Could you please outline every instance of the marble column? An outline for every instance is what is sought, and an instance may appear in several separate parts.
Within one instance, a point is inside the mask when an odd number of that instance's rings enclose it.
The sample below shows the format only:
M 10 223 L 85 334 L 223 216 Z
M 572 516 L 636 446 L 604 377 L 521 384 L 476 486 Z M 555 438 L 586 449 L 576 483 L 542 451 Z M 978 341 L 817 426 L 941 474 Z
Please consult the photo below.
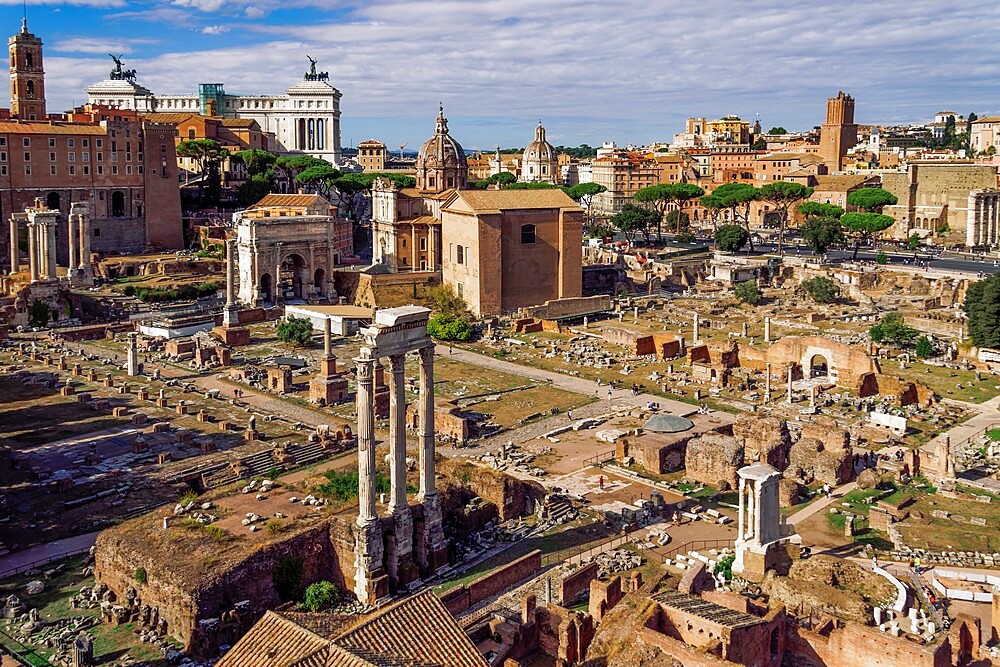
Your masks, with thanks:
M 793 399 L 793 390 L 792 386 L 793 380 L 793 369 L 791 365 L 789 365 L 787 373 L 787 402 L 792 405 Z
M 428 225 L 428 255 L 429 259 L 428 266 L 428 271 L 435 271 L 439 268 L 440 260 L 438 250 L 438 242 L 440 230 L 438 225 L 432 223 Z
M 324 359 L 329 359 L 332 355 L 332 340 L 331 320 L 329 316 L 325 316 L 324 319 L 323 333 L 324 349 Z
M 281 280 L 282 252 L 282 243 L 278 242 L 275 246 L 276 252 L 274 284 L 273 304 L 278 305 L 283 299 L 283 288 Z
M 770 317 L 765 317 L 764 322 L 764 342 L 767 343 L 771 342 Z
M 226 251 L 226 302 L 223 313 L 223 326 L 230 327 L 238 325 L 238 314 L 235 299 L 235 263 L 236 243 L 236 239 L 227 239 L 225 243 Z
M 79 268 L 83 270 L 86 276 L 91 276 L 91 223 L 89 214 L 85 213 L 80 215 L 80 227 L 79 231 L 80 237 L 80 255 L 79 259 L 80 263 Z
M 139 375 L 139 368 L 137 342 L 137 333 L 130 333 L 128 337 L 127 362 L 127 374 L 134 377 Z
M 373 378 L 375 360 L 371 357 L 363 356 L 355 359 L 357 366 L 357 390 L 356 394 L 357 408 L 359 491 L 359 515 L 357 519 L 358 525 L 364 526 L 377 521 L 376 500 L 374 408 Z
M 29 221 L 27 224 L 28 246 L 30 281 L 35 283 L 39 278 L 38 255 L 38 248 L 37 227 L 36 223 Z
M 417 562 L 423 575 L 432 574 L 447 563 L 447 543 L 444 537 L 440 499 L 436 492 L 435 483 L 435 470 L 434 391 L 433 368 L 434 348 L 432 344 L 419 350 L 420 360 L 420 386 L 418 424 L 420 477 L 419 500 L 422 504 L 423 518 L 421 530 L 417 540 Z
M 19 238 L 19 227 L 17 219 L 12 217 L 9 222 L 10 256 L 10 274 L 18 273 L 19 267 L 19 250 L 18 246 Z
M 78 271 L 78 266 L 79 262 L 77 257 L 78 251 L 78 247 L 75 236 L 78 225 L 78 216 L 74 214 L 70 214 L 67 219 L 68 251 L 68 276 L 71 283 L 73 283 Z
M 771 362 L 766 363 L 765 376 L 765 386 L 764 401 L 769 402 L 771 398 Z
M 56 230 L 57 224 L 54 218 L 46 223 L 46 262 L 48 277 L 51 281 L 57 279 L 56 246 Z
M 693 343 L 696 344 L 700 341 L 700 318 L 699 314 L 695 313 L 693 317 Z
M 746 501 L 746 481 L 741 477 L 738 483 L 738 521 L 737 540 L 742 540 L 744 536 Z
M 389 507 L 390 513 L 395 514 L 400 511 L 408 511 L 406 492 L 406 475 L 405 386 L 404 369 L 405 355 L 399 354 L 389 356 L 390 366 L 389 382 L 390 398 L 390 411 L 389 438 L 391 454 L 391 464 L 390 469 L 391 487 Z

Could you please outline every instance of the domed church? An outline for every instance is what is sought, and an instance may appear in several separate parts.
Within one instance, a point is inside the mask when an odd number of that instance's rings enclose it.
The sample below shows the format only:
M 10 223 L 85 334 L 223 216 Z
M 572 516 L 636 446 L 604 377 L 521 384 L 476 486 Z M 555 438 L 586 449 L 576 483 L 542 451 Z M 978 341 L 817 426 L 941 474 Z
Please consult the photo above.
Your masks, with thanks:
M 524 182 L 545 182 L 555 184 L 560 183 L 560 174 L 557 155 L 553 146 L 546 139 L 545 130 L 540 121 L 535 132 L 535 139 L 526 148 L 522 156 L 520 178 Z
M 376 179 L 372 187 L 373 263 L 388 272 L 429 271 L 440 271 L 442 244 L 440 230 L 442 204 L 454 191 L 468 187 L 468 163 L 464 150 L 458 141 L 449 134 L 447 120 L 441 106 L 436 120 L 434 135 L 422 144 L 416 162 L 416 188 L 398 188 L 387 178 Z

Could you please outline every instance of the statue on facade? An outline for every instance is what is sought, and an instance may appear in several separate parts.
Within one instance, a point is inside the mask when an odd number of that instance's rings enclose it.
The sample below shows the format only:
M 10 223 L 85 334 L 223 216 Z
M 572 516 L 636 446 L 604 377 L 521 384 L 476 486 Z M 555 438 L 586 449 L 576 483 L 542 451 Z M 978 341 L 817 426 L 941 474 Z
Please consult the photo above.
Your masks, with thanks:
M 310 70 L 304 75 L 304 79 L 308 81 L 325 81 L 329 79 L 329 75 L 328 72 L 317 72 L 316 66 L 317 60 L 308 55 L 306 56 L 310 63 Z
M 123 53 L 116 56 L 113 54 L 108 54 L 115 63 L 115 68 L 110 72 L 109 77 L 112 80 L 121 80 L 133 82 L 136 77 L 136 69 L 123 69 Z

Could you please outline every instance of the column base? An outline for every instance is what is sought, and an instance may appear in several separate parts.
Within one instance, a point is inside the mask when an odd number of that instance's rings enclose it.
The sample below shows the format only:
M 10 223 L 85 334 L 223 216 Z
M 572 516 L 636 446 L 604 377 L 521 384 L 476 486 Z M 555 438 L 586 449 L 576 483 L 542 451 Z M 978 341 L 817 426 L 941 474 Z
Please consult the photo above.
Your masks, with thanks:
M 251 340 L 251 334 L 249 329 L 244 327 L 240 327 L 216 326 L 211 331 L 212 335 L 219 339 L 226 345 L 231 347 L 244 346 L 249 344 Z
M 353 529 L 355 540 L 355 579 L 354 592 L 358 600 L 365 605 L 374 606 L 378 600 L 389 594 L 389 577 L 385 574 L 382 561 L 383 557 L 382 526 L 377 519 L 370 524 L 363 526 L 355 525 Z
M 238 308 L 234 305 L 226 306 L 223 311 L 223 327 L 230 328 L 239 326 L 239 313 Z
M 436 494 L 422 500 L 415 513 L 415 533 L 416 537 L 414 547 L 418 568 L 422 577 L 431 576 L 448 563 L 448 544 L 443 531 L 440 500 Z
M 418 579 L 418 570 L 413 558 L 413 519 L 410 511 L 408 507 L 406 510 L 397 512 L 391 515 L 391 522 L 385 534 L 385 560 L 389 581 L 390 590 L 394 592 L 405 591 L 410 583 Z
M 327 405 L 332 405 L 347 400 L 349 396 L 348 383 L 346 377 L 330 376 L 318 376 L 310 380 L 310 402 L 317 404 Z

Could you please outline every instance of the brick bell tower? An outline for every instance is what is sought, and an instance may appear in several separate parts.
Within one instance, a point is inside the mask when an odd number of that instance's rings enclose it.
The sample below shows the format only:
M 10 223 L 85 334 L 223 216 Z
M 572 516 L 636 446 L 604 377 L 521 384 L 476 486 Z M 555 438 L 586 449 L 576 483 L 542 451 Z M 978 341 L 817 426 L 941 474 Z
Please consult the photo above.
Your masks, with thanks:
M 44 120 L 47 116 L 44 91 L 44 75 L 42 57 L 42 40 L 28 31 L 26 18 L 22 18 L 21 32 L 9 38 L 9 47 L 11 90 L 11 115 L 21 120 Z

